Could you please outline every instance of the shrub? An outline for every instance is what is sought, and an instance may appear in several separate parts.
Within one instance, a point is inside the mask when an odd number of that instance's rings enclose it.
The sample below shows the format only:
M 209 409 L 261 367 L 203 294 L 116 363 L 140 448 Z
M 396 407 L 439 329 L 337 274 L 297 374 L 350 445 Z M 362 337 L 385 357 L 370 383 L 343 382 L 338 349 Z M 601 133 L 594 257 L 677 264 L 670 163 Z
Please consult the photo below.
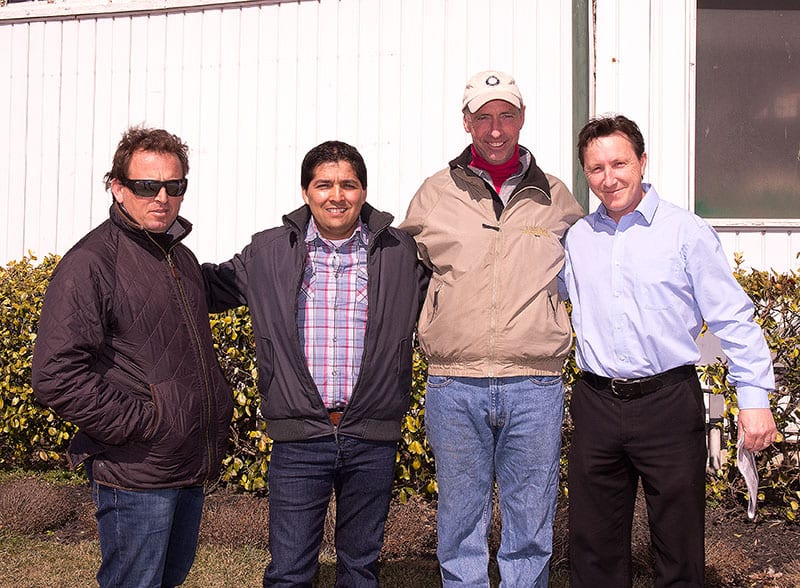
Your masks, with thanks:
M 249 312 L 245 306 L 210 316 L 212 336 L 219 361 L 226 378 L 233 388 L 234 409 L 231 427 L 231 440 L 229 452 L 223 460 L 223 468 L 220 481 L 227 484 L 234 484 L 248 491 L 260 491 L 266 489 L 267 471 L 271 446 L 271 441 L 266 435 L 264 422 L 258 414 L 259 398 L 257 386 L 257 371 L 255 355 L 255 342 Z
M 438 492 L 433 456 L 424 431 L 425 397 L 425 389 L 427 374 L 427 364 L 420 350 L 416 347 L 413 357 L 412 385 L 411 390 L 411 406 L 402 423 L 402 438 L 399 444 L 395 481 L 400 500 L 405 503 L 411 496 L 420 495 L 426 498 L 435 498 Z
M 43 293 L 59 257 L 50 255 L 37 264 L 33 255 L 0 269 L 0 425 L 0 468 L 46 469 L 66 466 L 63 456 L 75 428 L 35 402 L 30 385 L 30 366 Z M 800 500 L 800 470 L 797 447 L 797 428 L 800 418 L 800 289 L 797 272 L 781 273 L 741 270 L 741 257 L 737 257 L 735 275 L 755 303 L 757 320 L 762 326 L 775 359 L 778 391 L 770 400 L 782 439 L 759 456 L 760 500 L 781 509 L 788 519 L 797 519 Z M 271 443 L 259 414 L 254 337 L 247 308 L 240 308 L 210 316 L 212 335 L 222 369 L 233 386 L 234 406 L 230 445 L 218 483 L 252 492 L 266 491 Z M 404 419 L 397 457 L 395 487 L 401 502 L 417 496 L 428 500 L 437 496 L 433 456 L 424 434 L 426 362 L 418 349 L 413 360 L 411 407 Z M 726 384 L 726 365 L 719 363 L 701 368 L 701 375 L 715 393 L 726 395 L 725 421 L 728 461 L 718 473 L 708 478 L 707 495 L 712 498 L 741 500 L 746 490 L 735 466 L 735 392 Z M 563 483 L 572 426 L 568 415 L 562 430 L 563 443 L 561 460 L 562 492 L 567 490 Z M 563 369 L 569 403 L 569 390 L 579 373 L 571 354 Z
M 68 441 L 75 429 L 59 420 L 50 410 L 45 410 L 35 401 L 30 384 L 32 355 L 43 296 L 53 269 L 59 260 L 58 256 L 47 256 L 37 265 L 35 257 L 29 256 L 0 268 L 0 425 L 3 435 L 0 444 L 0 468 L 20 467 L 31 469 L 47 468 L 52 464 L 63 465 L 62 457 Z
M 788 520 L 796 520 L 800 515 L 800 454 L 798 448 L 798 427 L 800 423 L 800 277 L 794 270 L 784 274 L 756 270 L 744 271 L 742 267 L 743 258 L 738 253 L 735 257 L 735 276 L 754 303 L 756 321 L 762 326 L 768 346 L 772 352 L 776 377 L 776 392 L 771 395 L 770 403 L 779 433 L 778 441 L 757 455 L 760 480 L 758 499 L 764 503 L 780 507 Z M 738 474 L 735 458 L 737 437 L 736 424 L 736 393 L 726 382 L 727 368 L 723 362 L 701 368 L 702 377 L 714 393 L 725 395 L 725 410 L 723 416 L 723 438 L 727 440 L 727 461 L 707 485 L 707 494 L 719 500 L 730 496 L 742 501 L 747 492 L 743 479 Z
M 37 476 L 14 476 L 0 482 L 0 532 L 8 531 L 24 535 L 33 535 L 45 533 L 61 527 L 78 513 L 80 500 L 74 486 L 54 483 Z

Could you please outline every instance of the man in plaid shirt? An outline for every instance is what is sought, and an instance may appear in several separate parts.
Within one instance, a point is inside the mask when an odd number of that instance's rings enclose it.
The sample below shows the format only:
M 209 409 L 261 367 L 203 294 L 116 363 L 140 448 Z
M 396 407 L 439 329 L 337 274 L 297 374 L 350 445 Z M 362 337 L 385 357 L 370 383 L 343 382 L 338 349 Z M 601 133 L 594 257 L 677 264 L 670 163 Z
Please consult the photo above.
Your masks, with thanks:
M 426 270 L 418 263 L 415 243 L 407 234 L 390 226 L 393 217 L 366 204 L 367 173 L 363 158 L 352 145 L 330 140 L 312 149 L 302 161 L 301 184 L 305 205 L 283 217 L 283 225 L 254 235 L 250 244 L 227 263 L 203 265 L 210 308 L 214 311 L 249 304 L 256 340 L 261 408 L 273 446 L 268 472 L 270 562 L 264 575 L 264 586 L 311 586 L 315 574 L 327 507 L 333 490 L 336 500 L 337 586 L 378 586 L 377 562 L 390 502 L 400 422 L 409 405 L 413 332 L 427 283 Z
M 306 200 L 313 213 L 304 236 L 308 253 L 298 305 L 297 324 L 307 363 L 325 405 L 331 413 L 333 419 L 339 419 L 349 400 L 360 369 L 367 315 L 367 251 L 370 231 L 355 214 L 355 228 L 349 227 L 350 235 L 336 240 L 328 227 L 319 227 L 314 219 L 317 195 L 313 188 Z M 327 182 L 327 178 L 315 177 L 315 183 Z

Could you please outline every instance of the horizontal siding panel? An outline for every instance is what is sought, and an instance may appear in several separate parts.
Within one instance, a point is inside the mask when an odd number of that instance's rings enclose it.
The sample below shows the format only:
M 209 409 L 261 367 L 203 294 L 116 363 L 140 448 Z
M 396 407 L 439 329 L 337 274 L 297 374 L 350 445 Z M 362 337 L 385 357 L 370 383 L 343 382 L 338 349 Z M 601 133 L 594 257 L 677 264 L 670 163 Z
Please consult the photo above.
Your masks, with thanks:
M 46 2 L 40 1 L 6 5 L 0 13 L 0 22 L 31 22 L 39 20 L 52 20 L 107 16 L 145 15 L 183 11 L 208 10 L 215 8 L 235 8 L 239 6 L 256 4 L 261 5 L 277 4 L 285 0 L 113 0 L 65 0 L 58 1 L 53 0 Z M 291 0 L 295 2 L 316 2 L 319 0 Z
M 684 208 L 693 208 L 692 119 L 694 112 L 690 99 L 693 93 L 692 50 L 694 31 L 694 0 L 671 1 L 661 0 L 595 0 L 594 53 L 590 58 L 594 84 L 590 110 L 591 115 L 613 112 L 623 113 L 638 123 L 645 138 L 648 161 L 645 180 L 652 183 L 664 199 Z M 800 246 L 800 222 L 781 222 L 779 226 L 758 227 L 754 224 L 708 219 L 717 227 L 725 250 L 732 262 L 734 253 L 743 253 L 746 266 L 781 271 L 798 267 L 797 253 Z M 590 208 L 594 209 L 600 202 L 590 194 Z
M 369 171 L 368 201 L 402 219 L 408 202 L 423 179 L 442 167 L 469 143 L 460 112 L 464 81 L 477 70 L 495 68 L 514 72 L 528 109 L 520 141 L 533 150 L 541 167 L 570 183 L 574 153 L 571 86 L 572 0 L 324 0 L 309 2 L 153 2 L 79 2 L 23 14 L 19 5 L 0 13 L 0 76 L 12 82 L 0 89 L 0 133 L 9 139 L 0 148 L 0 228 L 0 263 L 26 254 L 64 253 L 85 231 L 105 220 L 111 199 L 101 183 L 121 134 L 129 124 L 162 126 L 182 137 L 190 147 L 190 187 L 181 212 L 196 226 L 187 241 L 201 260 L 224 260 L 244 245 L 252 233 L 279 223 L 281 215 L 301 204 L 299 173 L 301 158 L 315 143 L 334 138 L 354 143 L 364 155 Z M 688 160 L 684 130 L 673 122 L 686 117 L 685 80 L 685 69 L 662 46 L 685 43 L 685 31 L 675 31 L 686 18 L 659 1 L 598 0 L 598 56 L 596 106 L 627 109 L 644 122 L 653 152 L 650 176 L 669 199 L 688 198 L 686 173 L 674 173 L 676 160 Z M 752 258 L 787 267 L 798 244 L 796 233 L 782 231 L 767 239 L 769 231 L 748 237 L 734 233 L 731 245 L 757 251 Z M 665 21 L 649 38 L 650 21 Z
M 800 250 L 800 231 L 793 229 L 744 230 L 727 227 L 717 227 L 722 243 L 733 264 L 733 254 L 741 254 L 743 258 L 743 267 L 767 270 L 773 270 L 780 273 L 800 269 L 800 259 L 797 254 Z

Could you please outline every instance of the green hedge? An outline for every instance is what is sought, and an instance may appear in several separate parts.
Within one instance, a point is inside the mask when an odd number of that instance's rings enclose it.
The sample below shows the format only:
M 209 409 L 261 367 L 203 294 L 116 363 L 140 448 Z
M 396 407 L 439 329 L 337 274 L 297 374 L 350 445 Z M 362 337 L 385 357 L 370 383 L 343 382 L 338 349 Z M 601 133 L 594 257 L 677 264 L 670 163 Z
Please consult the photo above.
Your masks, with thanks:
M 0 468 L 20 467 L 38 469 L 57 463 L 64 466 L 63 453 L 76 429 L 57 418 L 50 410 L 44 410 L 35 402 L 31 387 L 31 361 L 42 300 L 50 275 L 59 259 L 49 255 L 39 265 L 34 265 L 35 257 L 25 258 L 0 269 L 0 428 Z
M 769 449 L 758 454 L 758 467 L 760 479 L 758 500 L 763 504 L 779 508 L 788 520 L 796 521 L 800 516 L 800 454 L 798 440 L 798 427 L 800 423 L 800 276 L 795 270 L 784 274 L 742 269 L 743 258 L 736 253 L 734 275 L 754 302 L 756 320 L 762 327 L 774 360 L 777 391 L 771 398 L 771 405 L 780 437 Z M 727 440 L 727 461 L 715 475 L 707 480 L 707 496 L 716 499 L 734 498 L 741 501 L 746 495 L 746 486 L 736 467 L 736 392 L 726 382 L 727 369 L 725 365 L 719 363 L 701 368 L 701 376 L 712 392 L 725 395 L 725 418 L 722 424 L 723 438 Z
M 30 367 L 42 297 L 50 275 L 58 260 L 57 256 L 48 256 L 38 263 L 35 257 L 26 257 L 0 269 L 0 427 L 0 469 L 17 468 L 39 470 L 65 467 L 64 452 L 75 429 L 35 402 L 30 385 Z M 796 271 L 785 274 L 741 270 L 741 259 L 737 257 L 736 276 L 755 303 L 757 319 L 764 328 L 768 343 L 775 356 L 779 388 L 771 402 L 783 439 L 759 456 L 759 468 L 762 478 L 760 497 L 763 505 L 781 509 L 787 518 L 795 520 L 800 500 L 800 475 L 796 439 L 791 433 L 800 421 L 800 290 Z M 225 459 L 218 483 L 239 487 L 247 491 L 265 491 L 271 442 L 258 415 L 257 375 L 252 328 L 247 310 L 241 308 L 210 316 L 213 335 L 221 366 L 234 388 L 235 411 L 231 429 L 231 448 Z M 402 501 L 415 493 L 433 499 L 437 493 L 433 457 L 424 435 L 424 401 L 426 370 L 424 358 L 417 352 L 414 356 L 411 407 L 403 422 L 403 435 L 397 456 L 396 491 Z M 701 375 L 714 393 L 725 395 L 727 417 L 723 424 L 729 458 L 720 471 L 708 477 L 707 492 L 710 499 L 743 501 L 746 490 L 740 476 L 736 475 L 734 418 L 735 414 L 735 392 L 725 384 L 725 365 L 717 364 L 701 368 Z M 566 418 L 563 430 L 562 475 L 566 468 L 566 459 L 571 433 L 571 419 Z M 572 355 L 565 364 L 564 375 L 568 391 L 578 374 Z

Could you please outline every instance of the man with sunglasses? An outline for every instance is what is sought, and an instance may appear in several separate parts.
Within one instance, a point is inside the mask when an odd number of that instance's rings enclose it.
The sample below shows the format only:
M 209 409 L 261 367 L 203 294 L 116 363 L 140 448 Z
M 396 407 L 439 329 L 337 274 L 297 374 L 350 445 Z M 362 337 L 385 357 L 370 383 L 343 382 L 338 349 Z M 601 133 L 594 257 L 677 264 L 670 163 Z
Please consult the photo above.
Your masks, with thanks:
M 37 399 L 79 428 L 67 453 L 72 468 L 84 463 L 95 504 L 102 559 L 97 578 L 100 587 L 178 586 L 185 579 L 194 560 L 206 481 L 215 479 L 227 448 L 233 398 L 217 362 L 210 331 L 202 277 L 196 258 L 182 242 L 192 225 L 178 214 L 187 187 L 188 147 L 176 136 L 161 129 L 134 128 L 124 133 L 104 182 L 113 195 L 110 218 L 81 239 L 58 263 L 45 296 L 33 358 L 32 381 Z

